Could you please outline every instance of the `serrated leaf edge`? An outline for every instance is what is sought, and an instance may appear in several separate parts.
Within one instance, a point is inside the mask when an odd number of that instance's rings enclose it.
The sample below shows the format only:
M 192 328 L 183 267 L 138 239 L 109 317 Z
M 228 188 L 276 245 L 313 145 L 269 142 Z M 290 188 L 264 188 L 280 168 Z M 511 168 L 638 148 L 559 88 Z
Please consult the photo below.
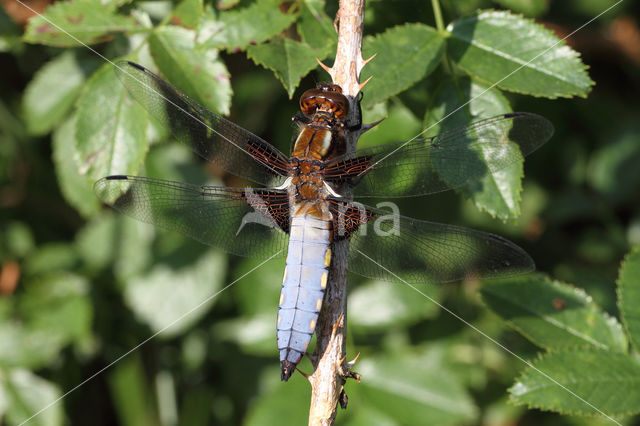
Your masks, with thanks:
M 621 284 L 622 270 L 625 264 L 630 257 L 634 255 L 640 254 L 640 246 L 636 246 L 631 249 L 623 259 L 620 263 L 618 270 L 618 277 L 616 280 L 616 289 L 617 301 L 616 305 L 620 314 L 622 325 L 626 334 L 628 338 L 628 342 L 637 350 L 635 351 L 640 351 L 640 342 L 636 342 L 632 337 L 627 324 L 626 318 L 622 304 L 624 295 L 624 288 Z
M 525 401 L 517 401 L 513 393 L 513 389 L 529 372 L 533 371 L 540 374 L 539 370 L 536 366 L 536 362 L 543 360 L 547 356 L 559 353 L 567 353 L 576 352 L 579 350 L 584 351 L 608 353 L 609 351 L 596 348 L 592 346 L 575 346 L 567 349 L 548 351 L 545 353 L 538 353 L 535 359 L 527 362 L 527 369 L 523 370 L 513 384 L 507 391 L 509 395 L 508 402 L 517 406 L 525 406 L 530 409 L 531 408 L 549 412 L 554 412 L 565 415 L 573 415 L 592 418 L 603 416 L 599 412 L 591 413 L 585 413 L 568 410 L 564 410 L 552 404 L 548 407 L 530 403 Z M 622 417 L 634 415 L 640 413 L 640 407 L 637 411 L 626 411 L 609 417 Z M 628 357 L 628 354 L 616 353 Z M 550 380 L 550 383 L 557 384 Z
M 579 296 L 583 297 L 588 306 L 592 307 L 600 314 L 602 314 L 608 324 L 614 323 L 619 330 L 623 331 L 617 318 L 611 316 L 596 305 L 591 296 L 583 289 L 572 284 L 549 278 L 541 274 L 540 279 L 547 280 L 554 285 L 558 284 L 570 287 Z M 565 350 L 565 347 L 561 348 L 557 348 L 543 344 L 532 337 L 519 326 L 509 320 L 504 319 L 501 315 L 489 308 L 493 312 L 499 317 L 511 328 L 515 330 L 524 337 L 537 346 L 550 352 L 561 352 Z M 599 345 L 593 344 L 589 344 L 589 340 L 577 334 L 566 331 L 570 334 L 585 340 L 585 347 L 593 348 L 601 350 L 622 354 L 628 353 L 623 349 L 619 351 L 614 348 L 608 347 L 601 343 Z M 537 317 L 541 318 L 550 324 L 554 324 L 553 322 L 546 319 L 527 309 L 527 312 L 531 312 Z M 484 304 L 488 307 L 488 303 L 484 300 L 484 296 L 481 290 L 480 294 Z M 566 346 L 567 349 L 576 346 L 574 345 Z M 566 327 L 557 327 L 565 331 Z M 580 345 L 575 347 L 582 347 Z M 628 347 L 628 342 L 626 342 Z
M 564 98 L 571 98 L 575 96 L 583 98 L 587 98 L 590 89 L 594 87 L 595 83 L 586 72 L 590 67 L 582 62 L 580 53 L 576 51 L 566 44 L 565 39 L 561 39 L 556 36 L 554 32 L 548 29 L 534 20 L 519 13 L 514 13 L 504 10 L 487 9 L 480 10 L 464 18 L 451 22 L 446 29 L 450 37 L 453 35 L 450 29 L 455 22 L 462 22 L 484 14 L 488 16 L 495 16 L 502 17 L 506 16 L 520 18 L 537 27 L 541 32 L 554 37 L 560 40 L 552 48 L 548 48 L 544 53 L 546 54 L 554 48 L 566 48 L 572 59 L 577 59 L 579 63 L 579 71 L 584 71 L 589 82 L 584 95 L 577 93 L 569 93 L 569 95 L 557 92 L 548 95 L 510 88 L 501 86 L 500 83 L 496 83 L 486 80 L 475 74 L 470 70 L 458 63 L 455 65 L 470 75 L 485 83 L 499 87 L 503 90 L 515 93 L 533 96 L 534 97 L 551 99 Z M 512 75 L 508 74 L 501 81 Z M 533 62 L 532 58 L 527 64 Z M 516 72 L 520 71 L 520 67 Z
M 434 65 L 430 71 L 428 66 L 424 74 L 417 80 L 409 84 L 405 85 L 394 93 L 390 94 L 385 98 L 378 101 L 374 104 L 370 104 L 365 101 L 364 108 L 371 108 L 373 105 L 384 102 L 393 96 L 406 90 L 428 75 L 437 68 L 437 66 L 442 59 L 446 47 L 445 44 L 445 39 L 434 27 L 419 23 L 409 23 L 407 24 L 399 25 L 386 29 L 383 33 L 367 36 L 363 42 L 363 46 L 366 39 L 371 40 L 375 40 L 384 36 L 384 35 L 403 28 L 418 27 L 427 28 L 437 35 L 441 43 L 439 50 L 439 60 L 434 61 Z M 420 49 L 414 56 L 418 56 L 424 49 Z

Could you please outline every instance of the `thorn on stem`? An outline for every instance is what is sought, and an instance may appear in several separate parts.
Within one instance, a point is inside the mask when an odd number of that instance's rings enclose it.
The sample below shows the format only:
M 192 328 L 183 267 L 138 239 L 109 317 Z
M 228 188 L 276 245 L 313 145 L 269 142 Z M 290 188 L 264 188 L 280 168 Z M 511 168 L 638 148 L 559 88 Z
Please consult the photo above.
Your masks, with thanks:
M 332 75 L 332 68 L 329 67 L 323 63 L 320 59 L 316 57 L 316 60 L 321 67 L 330 75 Z
M 360 74 L 360 73 L 365 66 L 372 60 L 376 57 L 377 53 L 374 53 L 372 56 L 365 60 L 361 61 L 360 66 L 359 64 L 358 74 Z
M 370 76 L 369 78 L 362 83 L 358 85 L 358 92 L 362 90 L 365 86 L 371 79 L 374 76 Z

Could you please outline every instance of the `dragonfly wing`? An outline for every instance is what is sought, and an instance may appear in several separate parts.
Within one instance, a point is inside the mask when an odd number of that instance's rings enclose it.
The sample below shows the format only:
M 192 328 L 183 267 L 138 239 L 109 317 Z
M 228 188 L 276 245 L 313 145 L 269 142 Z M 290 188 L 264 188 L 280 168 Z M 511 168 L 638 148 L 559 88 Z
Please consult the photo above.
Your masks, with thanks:
M 176 139 L 189 147 L 200 156 L 230 173 L 266 186 L 283 180 L 287 173 L 288 159 L 276 148 L 259 137 L 202 106 L 152 72 L 133 62 L 121 61 L 116 64 L 116 74 L 132 96 L 147 109 L 150 114 L 169 128 Z
M 361 225 L 351 237 L 350 247 L 349 270 L 363 276 L 374 279 L 418 284 L 448 282 L 469 279 L 486 279 L 507 277 L 533 271 L 535 267 L 533 260 L 525 251 L 513 243 L 499 236 L 466 228 L 418 220 L 402 216 L 354 202 L 364 212 L 361 217 L 368 218 L 366 226 Z
M 389 144 L 357 151 L 354 156 L 334 159 L 324 170 L 326 180 L 339 184 L 348 183 L 355 185 L 354 197 L 395 197 L 424 195 L 459 187 L 481 179 L 488 174 L 502 170 L 515 163 L 538 148 L 552 137 L 553 125 L 543 117 L 529 113 L 510 113 L 475 122 L 470 125 L 450 130 L 434 137 Z
M 285 257 L 287 249 L 289 219 L 288 198 L 286 191 L 271 189 L 234 188 L 192 185 L 179 182 L 135 176 L 118 175 L 103 178 L 96 182 L 94 190 L 99 198 L 117 210 L 138 220 L 152 224 L 165 229 L 174 230 L 201 242 L 240 256 L 267 258 L 278 252 L 278 257 Z

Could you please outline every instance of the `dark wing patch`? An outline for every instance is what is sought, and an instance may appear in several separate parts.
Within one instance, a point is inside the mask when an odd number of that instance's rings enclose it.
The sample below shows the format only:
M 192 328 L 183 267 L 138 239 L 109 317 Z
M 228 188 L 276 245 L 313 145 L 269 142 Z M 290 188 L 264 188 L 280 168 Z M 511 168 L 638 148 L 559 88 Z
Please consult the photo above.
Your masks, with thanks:
M 288 208 L 287 195 L 285 191 L 273 189 L 260 191 L 249 188 L 232 188 L 209 186 L 202 186 L 145 177 L 120 175 L 107 177 L 99 180 L 94 187 L 97 196 L 104 202 L 122 213 L 141 221 L 149 223 L 165 229 L 177 231 L 200 242 L 216 247 L 237 255 L 261 258 L 267 258 L 276 253 L 281 257 L 286 255 L 288 243 L 288 235 L 281 230 L 288 226 L 283 219 Z
M 373 212 L 365 206 L 359 203 L 350 201 L 333 198 L 328 198 L 327 201 L 331 212 L 333 216 L 333 235 L 334 241 L 338 241 L 350 238 L 354 232 L 356 232 L 360 226 L 369 222 L 374 216 Z

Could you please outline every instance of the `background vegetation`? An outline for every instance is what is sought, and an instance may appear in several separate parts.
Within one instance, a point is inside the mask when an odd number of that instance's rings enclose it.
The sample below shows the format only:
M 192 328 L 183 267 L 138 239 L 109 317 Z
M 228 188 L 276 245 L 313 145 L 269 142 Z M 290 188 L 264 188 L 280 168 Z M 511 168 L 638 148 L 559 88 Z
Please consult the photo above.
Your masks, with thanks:
M 126 94 L 105 59 L 128 58 L 154 68 L 197 100 L 289 152 L 297 96 L 328 76 L 316 66 L 315 56 L 331 64 L 336 41 L 331 22 L 338 5 L 320 0 L 297 0 L 142 2 L 119 0 L 26 3 L 77 37 L 73 40 L 14 0 L 4 0 L 0 9 L 0 352 L 0 414 L 5 425 L 19 424 L 68 391 L 75 390 L 35 418 L 29 424 L 197 425 L 202 424 L 305 424 L 310 389 L 302 375 L 280 384 L 274 325 L 284 261 L 269 262 L 170 327 L 165 327 L 258 264 L 122 217 L 100 205 L 92 190 L 93 181 L 107 174 L 130 173 L 198 183 L 240 184 L 169 139 Z M 506 173 L 495 188 L 476 193 L 468 189 L 398 202 L 404 215 L 496 232 L 523 246 L 536 261 L 539 273 L 512 280 L 425 287 L 423 291 L 621 423 L 632 424 L 640 408 L 640 250 L 640 100 L 638 5 L 627 0 L 568 39 L 573 50 L 557 45 L 545 59 L 505 80 L 431 132 L 508 110 L 537 112 L 554 122 L 556 136 L 527 160 L 522 181 L 519 167 Z M 355 369 L 362 374 L 363 383 L 348 382 L 349 408 L 338 413 L 337 424 L 610 424 L 592 408 L 532 370 L 521 361 L 407 287 L 350 277 L 348 353 L 362 356 Z M 364 92 L 365 122 L 389 117 L 362 140 L 362 147 L 409 138 L 502 78 L 508 72 L 612 5 L 611 1 L 482 0 L 442 1 L 442 26 L 428 1 L 370 1 L 366 13 L 364 55 L 379 54 L 364 73 L 375 76 Z

